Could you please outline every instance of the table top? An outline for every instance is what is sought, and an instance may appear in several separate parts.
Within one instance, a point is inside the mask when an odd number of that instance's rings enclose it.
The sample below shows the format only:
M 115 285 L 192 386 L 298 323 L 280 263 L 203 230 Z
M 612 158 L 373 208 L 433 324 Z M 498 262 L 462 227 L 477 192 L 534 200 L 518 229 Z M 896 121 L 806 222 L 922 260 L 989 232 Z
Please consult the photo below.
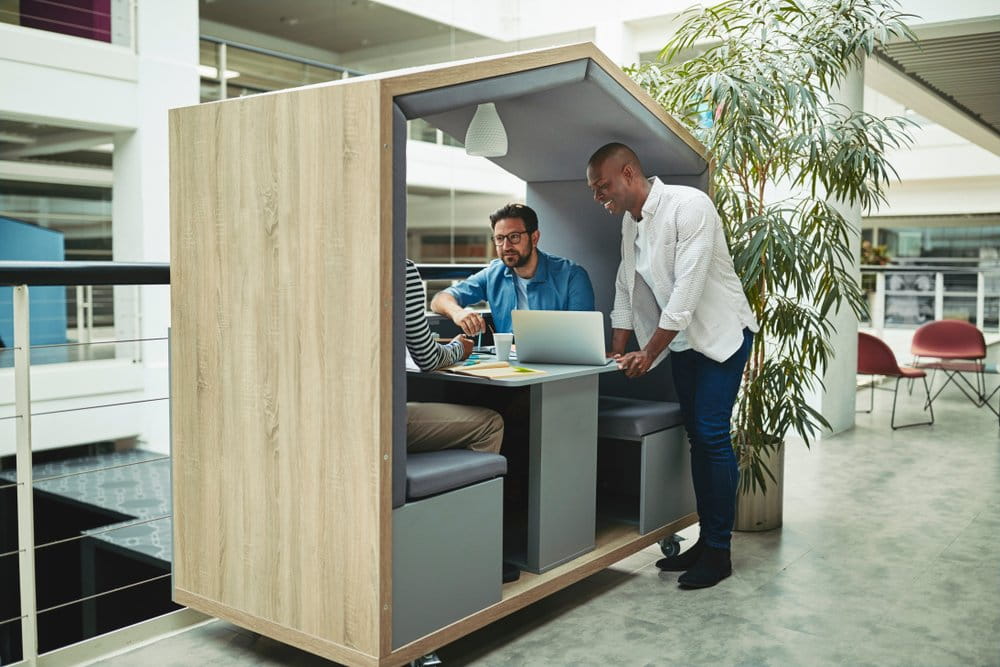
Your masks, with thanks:
M 417 370 L 408 370 L 408 375 L 419 376 L 429 379 L 499 386 L 516 387 L 574 378 L 610 372 L 620 372 L 616 364 L 611 360 L 605 365 L 598 366 L 584 365 L 554 364 L 519 363 L 513 358 L 509 361 L 512 366 L 544 371 L 542 374 L 534 374 L 521 377 L 495 378 L 484 378 L 442 371 L 435 371 L 424 373 Z M 487 362 L 496 361 L 495 355 L 476 353 L 479 361 Z

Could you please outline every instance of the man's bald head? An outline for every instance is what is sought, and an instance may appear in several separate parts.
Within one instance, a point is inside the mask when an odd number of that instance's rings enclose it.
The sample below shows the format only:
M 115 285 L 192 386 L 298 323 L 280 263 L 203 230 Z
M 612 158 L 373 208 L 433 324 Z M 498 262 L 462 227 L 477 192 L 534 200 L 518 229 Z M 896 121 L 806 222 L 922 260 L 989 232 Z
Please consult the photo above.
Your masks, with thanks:
M 625 144 L 617 142 L 613 142 L 604 145 L 595 151 L 588 161 L 588 166 L 595 166 L 607 162 L 611 165 L 617 167 L 623 167 L 630 164 L 641 177 L 642 175 L 642 168 L 638 158 L 634 151 Z
M 600 147 L 589 159 L 587 169 L 587 181 L 596 202 L 603 206 L 605 210 L 614 215 L 619 215 L 628 210 L 636 220 L 641 220 L 641 208 L 648 194 L 650 186 L 643 173 L 641 165 L 634 151 L 625 144 L 614 142 Z

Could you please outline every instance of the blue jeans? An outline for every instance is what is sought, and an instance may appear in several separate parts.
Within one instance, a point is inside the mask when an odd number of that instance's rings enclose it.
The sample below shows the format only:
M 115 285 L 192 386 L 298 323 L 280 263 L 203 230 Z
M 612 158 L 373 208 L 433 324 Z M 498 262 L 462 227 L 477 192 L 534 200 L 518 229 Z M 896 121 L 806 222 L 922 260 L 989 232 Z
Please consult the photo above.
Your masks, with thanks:
M 738 465 L 731 443 L 731 422 L 733 410 L 745 365 L 749 356 L 754 333 L 744 328 L 744 342 L 740 349 L 724 362 L 717 362 L 693 350 L 672 353 L 672 374 L 690 444 L 692 477 L 701 529 L 700 536 L 704 543 L 711 547 L 729 549 L 734 518 L 738 478 Z

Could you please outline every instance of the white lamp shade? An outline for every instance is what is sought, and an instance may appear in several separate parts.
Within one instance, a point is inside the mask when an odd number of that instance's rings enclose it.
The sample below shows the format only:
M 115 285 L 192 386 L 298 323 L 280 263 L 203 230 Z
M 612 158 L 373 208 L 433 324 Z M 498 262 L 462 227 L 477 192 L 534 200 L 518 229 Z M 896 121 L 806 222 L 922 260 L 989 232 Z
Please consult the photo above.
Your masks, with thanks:
M 478 105 L 477 109 L 469 125 L 465 138 L 465 145 L 466 153 L 473 156 L 498 157 L 506 155 L 508 151 L 508 139 L 505 129 L 493 103 L 483 103 Z

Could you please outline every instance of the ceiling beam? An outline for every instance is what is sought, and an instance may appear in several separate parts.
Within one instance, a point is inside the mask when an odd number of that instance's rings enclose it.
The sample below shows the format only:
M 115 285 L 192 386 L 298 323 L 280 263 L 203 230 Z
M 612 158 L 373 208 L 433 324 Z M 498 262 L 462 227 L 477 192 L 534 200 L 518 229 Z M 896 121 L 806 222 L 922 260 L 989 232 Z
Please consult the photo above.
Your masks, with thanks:
M 0 180 L 26 181 L 31 182 L 108 188 L 112 187 L 114 179 L 112 169 L 108 168 L 42 164 L 43 163 L 4 161 L 0 160 Z
M 941 97 L 937 92 L 903 72 L 891 63 L 876 56 L 868 59 L 865 68 L 865 84 L 875 90 L 891 98 L 971 142 L 995 154 L 1000 156 L 1000 134 L 963 110 Z
M 929 40 L 979 34 L 1000 32 L 1000 16 L 995 15 L 991 16 L 980 16 L 957 20 L 927 23 L 926 24 L 912 23 L 909 26 L 918 40 Z M 905 37 L 896 37 L 889 40 L 889 43 L 898 43 L 910 41 Z
M 102 144 L 113 143 L 114 138 L 112 134 L 101 134 L 84 131 L 70 131 L 49 136 L 25 145 L 16 148 L 0 151 L 0 159 L 13 160 L 17 159 L 62 153 L 79 150 L 87 150 Z
M 17 133 L 4 131 L 0 131 L 0 142 L 8 143 L 27 144 L 34 143 L 34 138 L 30 135 L 22 133 Z

